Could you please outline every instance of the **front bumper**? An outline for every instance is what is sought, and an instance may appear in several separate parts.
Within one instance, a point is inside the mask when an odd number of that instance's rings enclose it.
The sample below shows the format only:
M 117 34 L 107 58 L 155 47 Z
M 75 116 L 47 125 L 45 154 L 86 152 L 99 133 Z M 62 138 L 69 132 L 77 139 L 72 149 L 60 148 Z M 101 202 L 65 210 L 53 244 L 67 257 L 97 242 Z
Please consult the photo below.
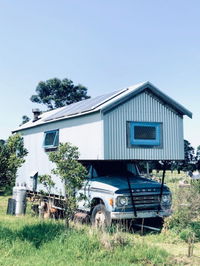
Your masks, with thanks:
M 111 219 L 114 220 L 128 219 L 139 218 L 145 218 L 162 217 L 167 217 L 171 215 L 172 214 L 172 210 L 170 209 L 168 210 L 164 210 L 156 211 L 158 210 L 144 211 L 137 211 L 137 216 L 135 216 L 133 211 L 125 212 L 111 212 Z

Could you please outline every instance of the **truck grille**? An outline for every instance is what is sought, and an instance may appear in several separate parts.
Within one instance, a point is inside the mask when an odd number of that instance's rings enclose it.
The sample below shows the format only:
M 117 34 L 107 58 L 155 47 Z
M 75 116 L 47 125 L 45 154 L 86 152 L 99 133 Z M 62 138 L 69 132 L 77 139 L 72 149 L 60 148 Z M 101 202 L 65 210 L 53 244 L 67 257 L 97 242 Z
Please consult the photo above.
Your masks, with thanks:
M 160 198 L 158 194 L 156 195 L 147 195 L 133 196 L 134 202 L 136 209 L 140 210 L 145 209 L 145 210 L 150 209 L 154 209 L 158 208 L 160 202 Z M 132 207 L 132 204 L 131 197 L 129 197 L 128 206 L 128 207 Z
M 143 191 L 142 190 L 138 193 L 134 191 L 133 194 L 133 198 L 136 210 L 153 210 L 158 209 L 158 208 L 160 204 L 160 191 L 151 191 L 151 192 L 147 190 Z M 124 208 L 129 209 L 133 209 L 132 201 L 129 193 L 128 198 L 128 205 Z

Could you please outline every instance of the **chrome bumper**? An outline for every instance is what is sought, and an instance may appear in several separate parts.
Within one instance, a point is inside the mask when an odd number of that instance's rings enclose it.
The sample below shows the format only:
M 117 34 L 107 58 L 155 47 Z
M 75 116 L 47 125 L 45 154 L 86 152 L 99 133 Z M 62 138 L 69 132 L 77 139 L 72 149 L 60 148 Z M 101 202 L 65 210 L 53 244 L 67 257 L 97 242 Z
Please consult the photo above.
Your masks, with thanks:
M 134 212 L 111 212 L 111 219 L 114 220 L 126 219 L 141 218 L 145 218 L 162 217 L 167 217 L 171 215 L 172 213 L 172 209 L 168 210 L 162 211 L 164 210 L 159 211 L 159 212 L 155 210 L 156 211 L 137 211 L 137 216 L 134 215 Z

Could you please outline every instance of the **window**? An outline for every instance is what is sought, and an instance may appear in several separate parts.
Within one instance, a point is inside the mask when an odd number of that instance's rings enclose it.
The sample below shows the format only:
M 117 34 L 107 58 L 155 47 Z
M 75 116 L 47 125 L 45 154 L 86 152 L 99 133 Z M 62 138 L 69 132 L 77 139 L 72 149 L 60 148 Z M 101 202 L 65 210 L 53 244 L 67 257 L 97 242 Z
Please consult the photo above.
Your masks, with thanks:
M 149 122 L 129 122 L 128 125 L 128 142 L 129 146 L 144 146 L 148 147 L 161 146 L 161 123 Z
M 43 146 L 46 150 L 47 149 L 57 148 L 59 143 L 59 131 L 57 130 L 51 130 L 53 131 L 48 131 L 44 133 L 44 139 Z

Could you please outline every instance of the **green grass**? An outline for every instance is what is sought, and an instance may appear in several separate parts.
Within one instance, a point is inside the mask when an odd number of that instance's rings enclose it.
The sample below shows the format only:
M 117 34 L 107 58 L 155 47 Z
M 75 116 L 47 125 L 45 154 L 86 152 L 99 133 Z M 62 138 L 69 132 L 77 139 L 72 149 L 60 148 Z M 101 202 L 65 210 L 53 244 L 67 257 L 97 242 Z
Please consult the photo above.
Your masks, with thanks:
M 195 242 L 194 255 L 192 258 L 187 258 L 188 244 L 177 234 L 171 230 L 166 230 L 161 233 L 148 233 L 143 236 L 137 234 L 125 233 L 118 231 L 114 233 L 102 232 L 95 230 L 89 226 L 76 224 L 71 224 L 69 229 L 66 229 L 63 221 L 43 220 L 33 217 L 29 214 L 23 217 L 18 217 L 6 215 L 7 202 L 8 197 L 0 196 L 0 265 L 18 265 L 22 266 L 27 265 L 84 265 L 124 265 L 176 265 L 200 265 L 200 242 Z M 172 176 L 167 172 L 168 176 L 167 182 L 170 187 L 175 188 L 178 183 L 173 180 L 180 177 Z M 194 225 L 199 231 L 199 223 Z
M 113 236 L 106 233 L 93 232 L 89 227 L 80 226 L 71 226 L 71 228 L 66 230 L 62 222 L 48 221 L 42 221 L 28 217 L 23 217 L 19 218 L 13 217 L 9 217 L 0 222 L 0 265 L 132 265 L 145 265 L 148 263 L 155 265 L 162 265 L 167 261 L 169 256 L 166 251 L 144 243 L 135 239 L 131 235 L 127 241 L 121 240 L 127 237 L 121 234 L 119 239 L 113 239 Z
M 17 217 L 5 215 L 7 201 L 7 197 L 0 196 L 0 265 L 148 265 L 170 265 L 168 252 L 148 243 L 145 243 L 141 237 L 125 233 L 119 232 L 113 234 L 97 231 L 88 226 L 77 225 L 71 224 L 70 229 L 65 228 L 63 221 L 43 220 L 29 216 L 21 217 Z

